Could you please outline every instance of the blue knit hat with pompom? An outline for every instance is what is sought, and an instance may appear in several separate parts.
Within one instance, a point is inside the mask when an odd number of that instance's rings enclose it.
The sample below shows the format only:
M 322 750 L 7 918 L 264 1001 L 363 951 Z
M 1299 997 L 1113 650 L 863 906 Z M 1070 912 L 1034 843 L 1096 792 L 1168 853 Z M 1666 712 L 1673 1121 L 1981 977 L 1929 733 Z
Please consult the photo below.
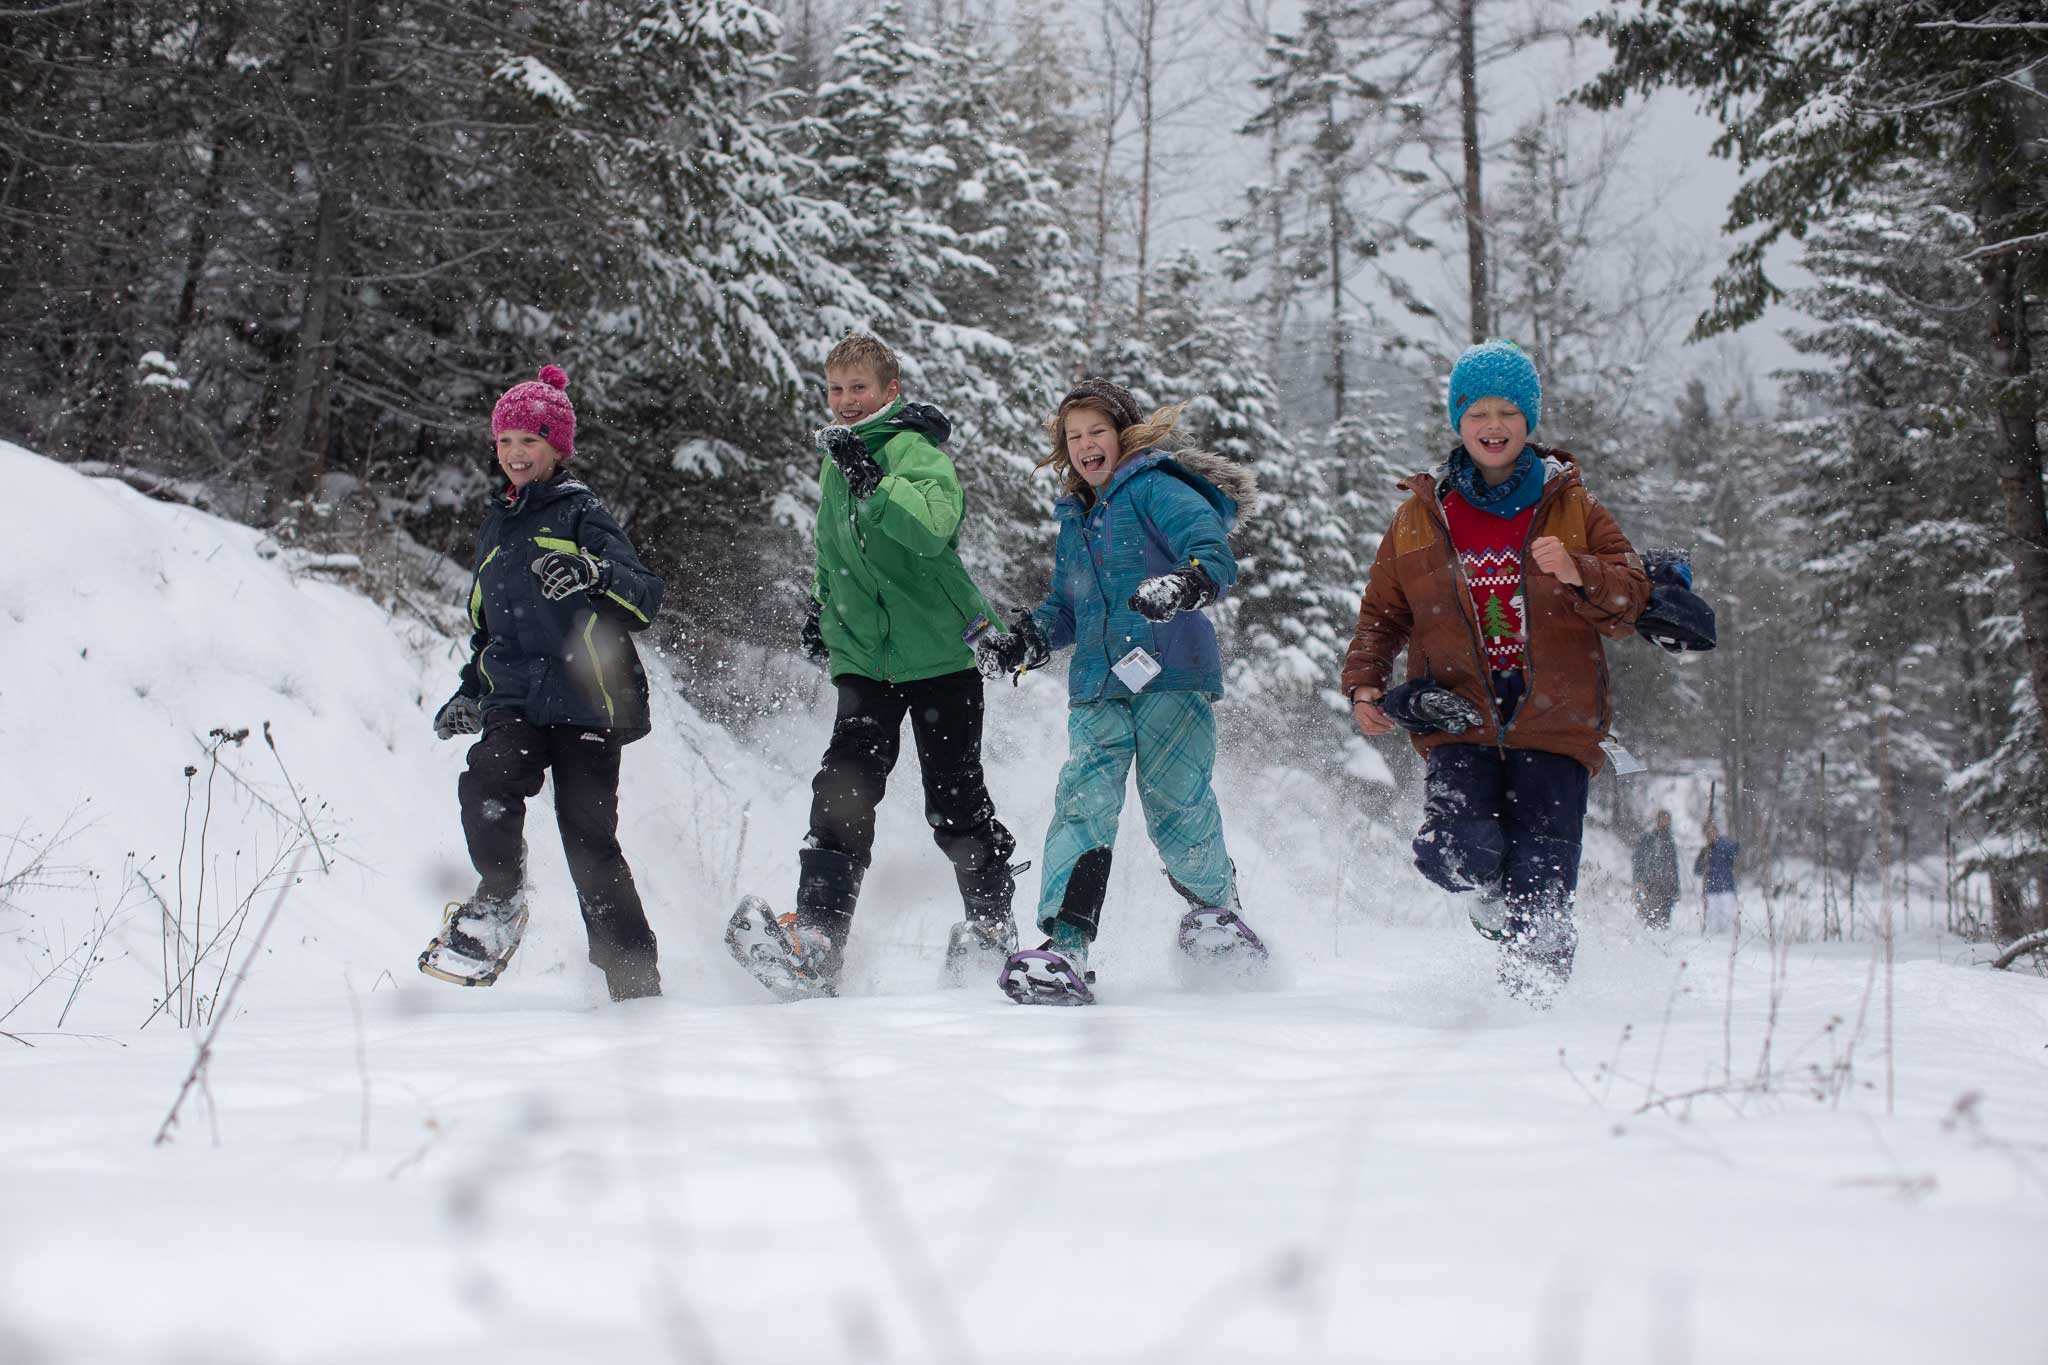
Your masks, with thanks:
M 1456 431 L 1467 408 L 1480 398 L 1503 398 L 1517 406 L 1525 418 L 1529 432 L 1534 433 L 1540 418 L 1542 390 L 1536 367 L 1526 353 L 1512 341 L 1497 339 L 1468 347 L 1456 362 L 1450 377 L 1447 408 L 1450 424 Z

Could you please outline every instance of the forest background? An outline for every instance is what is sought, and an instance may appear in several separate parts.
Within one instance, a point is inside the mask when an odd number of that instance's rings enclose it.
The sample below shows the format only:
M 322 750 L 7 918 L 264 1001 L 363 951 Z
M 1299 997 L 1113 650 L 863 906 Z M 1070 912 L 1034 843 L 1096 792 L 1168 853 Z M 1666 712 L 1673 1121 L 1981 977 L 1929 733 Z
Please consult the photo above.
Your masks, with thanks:
M 1364 748 L 1334 687 L 1368 563 L 1400 494 L 1394 480 L 1443 455 L 1442 376 L 1464 343 L 1507 335 L 1535 354 L 1547 389 L 1540 439 L 1572 450 L 1638 545 L 1684 547 L 1720 617 L 1721 648 L 1679 661 L 1641 644 L 1614 650 L 1620 738 L 1662 770 L 1698 773 L 1755 874 L 1877 880 L 1911 859 L 1989 874 L 1990 905 L 1948 909 L 1965 930 L 2011 938 L 2041 925 L 2048 900 L 2048 558 L 2038 370 L 2048 250 L 2048 31 L 2021 2 L 1668 0 L 1588 8 L 1533 0 L 972 0 L 871 4 L 825 0 L 539 0 L 510 9 L 473 0 L 45 0 L 0 10 L 0 436 L 246 522 L 392 606 L 453 630 L 460 610 L 425 593 L 440 555 L 463 559 L 494 481 L 484 418 L 499 391 L 549 361 L 569 370 L 585 471 L 670 583 L 661 648 L 699 708 L 740 729 L 817 688 L 790 655 L 806 589 L 822 355 L 850 327 L 874 329 L 904 356 L 907 392 L 948 412 L 971 510 L 962 553 L 1006 611 L 1044 592 L 1052 532 L 1043 422 L 1074 377 L 1107 373 L 1153 404 L 1184 402 L 1193 439 L 1258 467 L 1268 501 L 1243 534 L 1246 588 L 1220 614 L 1231 671 L 1225 739 L 1314 771 L 1381 815 L 1411 796 L 1419 775 L 1404 747 Z M 1694 149 L 1661 145 L 1646 100 L 1699 108 L 1740 173 L 1718 234 L 1674 228 L 1665 206 Z M 1785 364 L 1760 374 L 1697 340 L 1781 326 Z M 1599 783 L 1594 817 L 1626 832 L 1642 819 L 1625 783 Z

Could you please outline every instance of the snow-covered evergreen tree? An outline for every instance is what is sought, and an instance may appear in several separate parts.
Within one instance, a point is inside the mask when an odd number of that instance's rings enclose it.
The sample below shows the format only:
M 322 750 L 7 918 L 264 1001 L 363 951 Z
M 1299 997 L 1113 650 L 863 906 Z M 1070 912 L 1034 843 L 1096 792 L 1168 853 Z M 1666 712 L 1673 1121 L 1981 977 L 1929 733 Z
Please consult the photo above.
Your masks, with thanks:
M 913 37 L 901 5 L 891 2 L 852 27 L 838 49 L 806 128 L 820 176 L 812 190 L 843 203 L 849 216 L 833 257 L 862 284 L 861 297 L 822 311 L 804 352 L 811 367 L 848 328 L 872 329 L 898 350 L 907 394 L 944 408 L 956 426 L 951 451 L 973 508 L 963 539 L 963 556 L 993 584 L 1031 581 L 1052 498 L 1029 477 L 1044 447 L 1043 426 L 1075 364 L 1083 305 L 1076 292 L 1073 248 L 1058 211 L 1060 187 L 1037 166 L 1017 138 L 1028 132 L 1020 115 L 1004 106 L 1002 72 L 979 50 L 942 33 L 925 42 Z M 791 465 L 790 480 L 799 491 L 815 478 L 815 461 Z
M 2007 707 L 2016 680 L 2010 648 L 2020 628 L 2003 570 L 2002 517 L 1974 464 L 1982 447 L 1994 441 L 1989 379 L 1972 360 L 1979 283 L 1967 263 L 1970 224 L 1948 207 L 1947 178 L 1902 162 L 1811 235 L 1801 262 L 1817 282 L 1794 296 L 1802 312 L 1816 321 L 1794 338 L 1806 362 L 1791 378 L 1791 390 L 1813 410 L 1786 427 L 1800 454 L 1787 473 L 1801 500 L 1811 552 L 1801 571 L 1812 587 L 1818 623 L 1835 649 L 1832 671 L 1848 696 L 1869 701 L 1844 708 L 1837 743 L 1872 773 L 1884 766 L 1894 780 L 1894 817 L 1928 816 L 1945 808 L 1948 790 L 1988 827 L 2042 842 L 2039 735 Z M 1882 734 L 1872 722 L 1874 706 L 1886 710 Z

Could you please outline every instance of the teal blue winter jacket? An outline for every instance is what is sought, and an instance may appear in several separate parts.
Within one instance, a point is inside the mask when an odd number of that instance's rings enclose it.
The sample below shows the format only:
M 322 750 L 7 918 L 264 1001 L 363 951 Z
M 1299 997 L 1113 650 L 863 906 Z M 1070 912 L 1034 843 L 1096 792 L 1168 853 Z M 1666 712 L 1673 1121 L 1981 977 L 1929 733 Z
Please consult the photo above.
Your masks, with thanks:
M 1213 626 L 1201 611 L 1183 611 L 1164 623 L 1152 623 L 1127 604 L 1142 580 L 1197 562 L 1223 593 L 1236 582 L 1237 567 L 1226 538 L 1255 495 L 1250 470 L 1208 452 L 1147 449 L 1128 456 L 1090 506 L 1073 494 L 1057 500 L 1059 527 L 1052 590 L 1032 615 L 1052 648 L 1075 647 L 1069 674 L 1070 702 L 1090 702 L 1134 695 L 1110 669 L 1135 647 L 1145 649 L 1164 670 L 1143 690 L 1150 692 L 1187 690 L 1219 698 L 1223 691 L 1221 657 Z

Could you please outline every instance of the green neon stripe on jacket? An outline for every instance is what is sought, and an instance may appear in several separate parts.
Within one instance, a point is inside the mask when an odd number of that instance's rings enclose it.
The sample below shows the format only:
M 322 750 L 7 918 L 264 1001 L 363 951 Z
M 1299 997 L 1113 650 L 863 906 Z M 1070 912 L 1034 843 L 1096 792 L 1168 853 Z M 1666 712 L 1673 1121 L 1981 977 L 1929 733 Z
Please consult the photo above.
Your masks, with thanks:
M 615 712 L 612 700 L 605 684 L 603 669 L 593 638 L 594 628 L 597 622 L 596 614 L 591 613 L 583 633 L 583 638 L 596 682 L 606 707 L 608 724 L 615 724 Z
M 573 541 L 551 536 L 535 536 L 534 541 L 535 545 L 544 550 L 565 552 L 574 554 L 581 553 L 581 548 Z
M 497 555 L 502 546 L 494 546 L 480 566 L 474 579 L 470 601 L 470 613 L 473 629 L 482 630 L 481 609 L 482 602 L 481 583 L 481 572 Z
M 614 592 L 607 590 L 604 595 L 625 608 L 644 623 L 649 623 L 649 618 L 632 603 Z

